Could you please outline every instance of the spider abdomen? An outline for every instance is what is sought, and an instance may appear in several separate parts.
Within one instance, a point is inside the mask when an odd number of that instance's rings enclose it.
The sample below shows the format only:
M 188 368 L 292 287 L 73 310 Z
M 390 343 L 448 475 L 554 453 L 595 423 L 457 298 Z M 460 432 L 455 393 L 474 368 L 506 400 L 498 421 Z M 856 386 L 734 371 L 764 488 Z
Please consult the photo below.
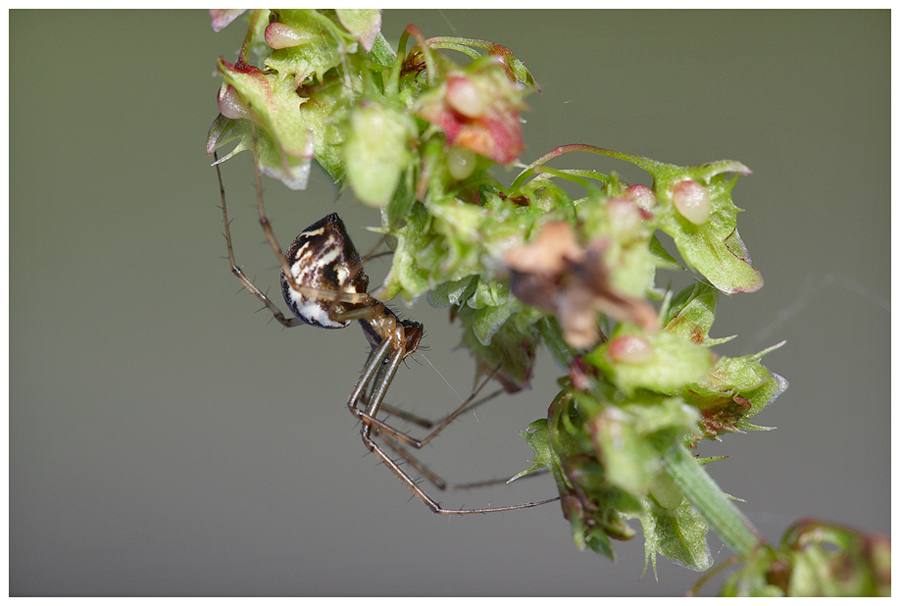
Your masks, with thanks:
M 362 269 L 360 256 L 347 233 L 343 222 L 336 213 L 332 213 L 309 227 L 299 234 L 287 251 L 285 256 L 293 278 L 293 285 L 282 271 L 281 280 L 282 292 L 285 302 L 296 317 L 307 324 L 324 328 L 344 328 L 352 321 L 340 319 L 346 312 L 370 305 L 366 292 L 368 285 L 368 277 Z

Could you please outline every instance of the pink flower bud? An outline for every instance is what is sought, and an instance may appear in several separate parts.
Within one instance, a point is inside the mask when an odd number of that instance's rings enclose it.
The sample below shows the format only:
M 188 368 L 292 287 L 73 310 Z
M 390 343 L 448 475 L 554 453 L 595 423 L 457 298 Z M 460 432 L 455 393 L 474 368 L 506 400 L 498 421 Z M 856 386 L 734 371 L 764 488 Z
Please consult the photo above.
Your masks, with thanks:
M 711 203 L 709 195 L 705 188 L 700 184 L 691 180 L 686 180 L 681 182 L 675 187 L 672 195 L 673 203 L 678 212 L 687 220 L 696 225 L 700 225 L 706 222 L 711 212 Z
M 654 355 L 653 346 L 645 339 L 638 336 L 622 336 L 614 339 L 609 343 L 608 352 L 610 357 L 617 362 L 630 363 L 641 363 L 650 361 Z
M 298 46 L 308 43 L 311 39 L 307 33 L 282 23 L 275 22 L 268 25 L 265 31 L 265 39 L 267 44 L 274 49 L 280 49 Z
M 251 112 L 249 107 L 241 98 L 235 88 L 230 84 L 224 90 L 220 89 L 217 99 L 220 113 L 227 118 L 234 119 L 246 119 L 251 117 Z
M 454 76 L 449 79 L 447 86 L 446 101 L 454 110 L 469 118 L 479 118 L 484 112 L 487 105 L 478 87 L 473 81 L 468 78 L 460 76 Z
M 626 190 L 625 195 L 626 198 L 636 203 L 639 208 L 649 212 L 656 206 L 656 197 L 651 189 L 644 185 L 638 184 L 630 187 Z

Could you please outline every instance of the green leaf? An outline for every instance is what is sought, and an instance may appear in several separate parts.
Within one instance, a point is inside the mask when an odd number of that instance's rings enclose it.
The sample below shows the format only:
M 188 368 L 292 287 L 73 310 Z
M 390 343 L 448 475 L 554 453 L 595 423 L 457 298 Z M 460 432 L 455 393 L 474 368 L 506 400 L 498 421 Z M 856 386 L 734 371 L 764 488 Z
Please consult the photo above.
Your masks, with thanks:
M 655 266 L 661 269 L 665 269 L 673 271 L 679 271 L 684 269 L 680 263 L 665 250 L 655 234 L 654 234 L 649 243 L 649 250 L 654 260 Z
M 710 339 L 708 334 L 714 320 L 719 291 L 709 284 L 704 282 L 697 282 L 687 287 L 674 297 L 666 308 L 662 322 L 664 330 L 690 340 L 695 343 L 710 346 L 726 342 L 734 337 Z
M 252 148 L 254 132 L 257 138 L 260 170 L 264 173 L 279 179 L 293 189 L 304 189 L 308 178 L 310 162 L 314 157 L 336 181 L 340 182 L 344 176 L 338 145 L 341 141 L 341 134 L 333 125 L 335 113 L 344 100 L 344 91 L 339 87 L 317 91 L 314 98 L 297 96 L 293 79 L 280 77 L 278 73 L 265 73 L 255 67 L 232 65 L 220 58 L 219 70 L 226 84 L 231 85 L 262 126 L 252 127 L 248 120 L 238 120 L 230 127 L 217 121 L 211 130 L 220 134 L 216 141 L 210 139 L 208 149 L 214 149 L 235 138 L 240 138 L 240 143 L 225 159 L 243 150 Z
M 677 334 L 666 332 L 659 332 L 655 334 L 645 334 L 634 325 L 620 324 L 614 332 L 609 341 L 601 345 L 584 357 L 587 361 L 611 377 L 614 383 L 627 394 L 632 394 L 639 389 L 646 389 L 663 393 L 673 393 L 686 384 L 700 380 L 712 367 L 713 359 L 709 350 Z M 620 339 L 632 337 L 643 339 L 649 346 L 648 354 L 642 359 L 636 360 L 624 359 L 615 355 L 615 350 Z
M 562 481 L 562 473 L 559 466 L 559 460 L 550 445 L 548 423 L 547 419 L 538 419 L 530 424 L 526 430 L 520 434 L 532 449 L 534 456 L 530 467 L 512 477 L 508 482 L 514 481 L 528 474 L 547 468 L 558 483 Z
M 731 194 L 737 178 L 728 178 L 728 172 L 750 172 L 741 164 L 723 162 L 695 167 L 688 167 L 675 174 L 668 170 L 664 180 L 657 181 L 655 188 L 657 197 L 663 208 L 658 214 L 660 229 L 672 237 L 677 248 L 687 263 L 695 268 L 720 290 L 727 293 L 757 291 L 763 284 L 760 273 L 752 267 L 749 255 L 737 232 L 736 215 L 740 210 L 732 203 Z M 704 187 L 709 197 L 710 211 L 708 219 L 700 225 L 696 225 L 682 216 L 674 207 L 672 193 L 675 187 L 686 179 L 697 179 Z
M 745 556 L 761 545 L 757 533 L 746 519 L 683 445 L 673 445 L 666 454 L 664 458 L 666 472 L 679 488 L 688 500 L 700 513 L 710 526 L 734 553 L 740 556 Z
M 464 306 L 459 308 L 457 316 L 462 326 L 462 335 L 461 345 L 470 351 L 475 358 L 479 374 L 492 374 L 504 387 L 510 393 L 529 387 L 535 359 L 539 335 L 534 324 L 527 322 L 520 324 L 511 320 L 504 321 L 491 335 L 487 343 L 482 342 L 478 332 L 484 327 L 478 328 L 475 324 L 491 325 L 489 313 L 497 308 L 490 307 L 479 310 Z
M 651 562 L 656 577 L 656 553 L 689 570 L 702 571 L 707 569 L 714 563 L 707 541 L 708 525 L 700 513 L 686 499 L 675 509 L 663 508 L 651 499 L 642 500 L 643 510 L 638 517 L 641 523 L 645 541 L 645 559 Z
M 447 307 L 453 305 L 461 305 L 473 295 L 478 284 L 478 276 L 468 276 L 459 280 L 443 282 L 433 289 L 428 294 L 428 301 L 431 306 L 437 308 Z
M 661 456 L 674 444 L 681 443 L 685 437 L 696 434 L 698 417 L 695 410 L 685 405 L 681 398 L 667 398 L 644 392 L 631 401 L 614 405 L 610 402 L 600 406 L 596 413 L 588 412 L 589 418 L 588 424 L 607 482 L 637 497 L 643 497 L 656 481 L 662 465 Z
M 780 343 L 755 354 L 734 358 L 721 356 L 706 377 L 680 391 L 687 402 L 701 411 L 702 422 L 708 436 L 715 437 L 721 433 L 742 430 L 762 430 L 767 428 L 751 425 L 748 421 L 771 403 L 789 387 L 787 381 L 761 364 L 761 357 L 784 344 Z
M 322 83 L 328 71 L 339 66 L 343 56 L 348 50 L 340 36 L 340 29 L 331 18 L 316 10 L 279 10 L 275 12 L 278 22 L 293 29 L 300 37 L 308 41 L 300 45 L 272 50 L 270 55 L 265 61 L 266 67 L 277 72 L 279 78 L 289 79 L 294 89 L 314 79 Z

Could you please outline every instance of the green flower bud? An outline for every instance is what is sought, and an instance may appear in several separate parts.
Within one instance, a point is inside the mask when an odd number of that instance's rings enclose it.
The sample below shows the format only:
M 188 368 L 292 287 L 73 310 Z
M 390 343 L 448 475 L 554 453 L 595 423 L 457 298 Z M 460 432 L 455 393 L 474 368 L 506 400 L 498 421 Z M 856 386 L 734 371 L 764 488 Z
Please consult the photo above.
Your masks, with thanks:
M 390 200 L 399 182 L 401 175 L 411 162 L 412 156 L 409 149 L 410 141 L 417 134 L 413 120 L 404 114 L 374 103 L 367 103 L 354 108 L 350 116 L 346 140 L 343 146 L 343 156 L 347 178 L 359 201 L 372 206 L 384 207 Z

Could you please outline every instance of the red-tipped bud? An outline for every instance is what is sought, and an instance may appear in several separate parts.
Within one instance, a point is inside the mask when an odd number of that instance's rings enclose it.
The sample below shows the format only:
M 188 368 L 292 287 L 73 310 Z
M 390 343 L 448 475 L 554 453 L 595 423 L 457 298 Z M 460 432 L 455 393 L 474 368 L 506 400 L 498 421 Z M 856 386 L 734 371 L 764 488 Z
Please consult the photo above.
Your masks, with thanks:
M 638 184 L 630 187 L 626 190 L 625 195 L 626 198 L 633 201 L 640 208 L 645 211 L 651 212 L 656 205 L 656 197 L 651 189 L 644 185 Z
M 611 358 L 617 362 L 628 363 L 641 363 L 650 361 L 654 355 L 653 347 L 648 340 L 638 336 L 622 336 L 614 339 L 609 343 L 608 352 Z
M 227 85 L 224 89 L 220 89 L 217 99 L 220 113 L 227 118 L 234 119 L 247 119 L 251 117 L 251 112 L 249 107 L 239 95 L 236 89 L 232 85 Z
M 274 49 L 280 49 L 298 46 L 308 43 L 311 39 L 308 33 L 282 23 L 275 22 L 268 25 L 265 31 L 265 39 L 267 44 Z
M 700 225 L 706 222 L 711 212 L 711 201 L 708 193 L 702 185 L 692 180 L 685 180 L 676 185 L 672 195 L 673 203 L 677 211 L 687 220 L 696 225 Z

